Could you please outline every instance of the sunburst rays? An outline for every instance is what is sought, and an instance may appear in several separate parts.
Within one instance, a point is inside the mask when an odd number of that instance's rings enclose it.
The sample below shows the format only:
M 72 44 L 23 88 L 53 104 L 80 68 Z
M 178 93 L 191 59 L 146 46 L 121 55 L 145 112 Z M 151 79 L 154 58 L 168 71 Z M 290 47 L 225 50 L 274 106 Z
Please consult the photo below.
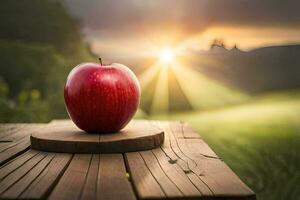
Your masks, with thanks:
M 163 62 L 161 59 L 156 63 L 140 74 L 139 79 L 141 84 L 143 100 L 148 102 L 144 104 L 144 110 L 151 114 L 161 113 L 166 114 L 170 112 L 170 102 L 178 100 L 170 98 L 171 94 L 179 91 L 174 91 L 174 88 L 179 88 L 181 93 L 185 96 L 192 108 L 196 110 L 220 106 L 241 101 L 247 98 L 247 95 L 235 89 L 226 86 L 217 81 L 211 79 L 200 73 L 196 66 L 192 66 L 193 62 L 185 62 L 183 59 L 173 58 L 172 62 Z M 214 60 L 204 59 L 202 63 L 208 64 L 214 67 L 218 67 L 218 63 Z M 179 84 L 179 87 L 174 87 L 169 80 L 170 76 Z M 190 55 L 189 59 L 193 59 Z M 153 89 L 153 93 L 149 91 Z
M 159 75 L 158 80 L 156 84 L 155 93 L 154 92 L 151 108 L 151 113 L 168 113 L 169 109 L 169 85 L 168 76 L 169 70 L 168 66 L 162 66 L 161 70 L 159 71 Z

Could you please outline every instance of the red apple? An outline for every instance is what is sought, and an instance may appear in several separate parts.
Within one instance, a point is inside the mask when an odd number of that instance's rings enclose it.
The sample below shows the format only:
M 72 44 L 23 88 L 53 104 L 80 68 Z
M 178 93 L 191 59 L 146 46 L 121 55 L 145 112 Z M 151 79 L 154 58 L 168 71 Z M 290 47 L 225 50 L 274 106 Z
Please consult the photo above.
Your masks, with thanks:
M 139 105 L 140 99 L 140 88 L 139 83 L 134 73 L 127 67 L 121 64 L 115 64 L 105 65 L 93 63 L 84 63 L 75 67 L 68 76 L 64 90 L 64 97 L 67 110 L 70 117 L 79 128 L 87 132 L 116 132 L 125 127 L 134 115 Z

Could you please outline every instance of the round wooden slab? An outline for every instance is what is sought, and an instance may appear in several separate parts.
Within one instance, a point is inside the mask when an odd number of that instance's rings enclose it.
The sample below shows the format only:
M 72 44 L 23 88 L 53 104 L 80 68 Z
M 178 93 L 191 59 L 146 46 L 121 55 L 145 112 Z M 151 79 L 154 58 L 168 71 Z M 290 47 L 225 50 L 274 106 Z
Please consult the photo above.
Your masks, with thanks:
M 101 134 L 88 134 L 76 127 L 71 120 L 58 120 L 50 123 L 44 128 L 36 132 L 31 135 L 31 148 L 39 150 L 53 152 L 76 153 L 121 153 L 133 151 L 149 150 L 161 146 L 164 140 L 164 133 L 160 128 L 145 120 L 133 120 L 122 130 L 117 133 Z

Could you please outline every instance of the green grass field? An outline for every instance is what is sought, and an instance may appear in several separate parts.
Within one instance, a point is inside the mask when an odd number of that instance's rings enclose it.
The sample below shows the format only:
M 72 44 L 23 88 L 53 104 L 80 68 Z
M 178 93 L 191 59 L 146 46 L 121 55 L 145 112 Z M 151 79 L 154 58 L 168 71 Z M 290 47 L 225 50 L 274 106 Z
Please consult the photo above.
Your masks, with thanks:
M 272 199 L 281 200 L 285 199 L 294 200 L 299 199 L 300 195 L 300 191 L 299 187 L 300 183 L 300 92 L 293 91 L 284 93 L 270 94 L 254 98 L 252 100 L 240 105 L 225 108 L 212 111 L 179 113 L 170 115 L 151 116 L 150 118 L 160 119 L 183 120 L 190 122 L 195 129 L 199 132 L 204 139 L 211 147 L 240 177 L 244 182 L 258 194 L 258 199 L 270 200 Z

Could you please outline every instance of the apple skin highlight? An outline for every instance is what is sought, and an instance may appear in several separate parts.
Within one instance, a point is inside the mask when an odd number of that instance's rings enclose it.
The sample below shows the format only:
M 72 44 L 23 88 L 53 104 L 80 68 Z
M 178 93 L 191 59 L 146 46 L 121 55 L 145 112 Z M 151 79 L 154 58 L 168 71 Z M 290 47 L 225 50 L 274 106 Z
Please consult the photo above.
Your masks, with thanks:
M 138 80 L 134 73 L 127 67 L 121 64 L 117 64 L 105 65 L 93 63 L 84 63 L 75 67 L 68 76 L 64 90 L 64 94 L 65 104 L 69 115 L 73 122 L 81 129 L 90 133 L 94 133 L 117 132 L 127 125 L 134 115 L 137 110 L 139 105 L 141 92 Z

